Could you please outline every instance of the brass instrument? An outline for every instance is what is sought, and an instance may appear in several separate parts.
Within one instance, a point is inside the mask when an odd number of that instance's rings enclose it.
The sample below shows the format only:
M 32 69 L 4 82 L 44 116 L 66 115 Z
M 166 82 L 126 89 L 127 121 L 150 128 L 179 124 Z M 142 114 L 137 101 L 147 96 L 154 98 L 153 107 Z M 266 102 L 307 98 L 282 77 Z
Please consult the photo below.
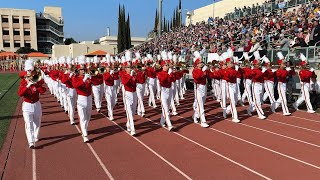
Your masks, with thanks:
M 41 72 L 41 70 L 37 68 L 33 70 L 30 74 L 26 75 L 26 79 L 31 82 L 35 84 L 36 83 L 40 81 L 41 81 L 42 77 Z
M 143 64 L 139 63 L 137 64 L 133 67 L 139 71 L 144 71 L 145 70 L 145 66 L 144 68 Z
M 76 66 L 77 65 L 72 65 L 70 69 L 71 74 L 72 73 L 74 73 L 78 74 L 79 72 L 79 71 Z
M 91 76 L 95 76 L 99 74 L 98 68 L 92 67 L 91 67 L 87 70 L 87 74 L 90 74 Z
M 106 72 L 106 68 L 103 66 L 101 66 L 98 68 L 97 69 L 99 73 L 100 74 L 104 74 Z

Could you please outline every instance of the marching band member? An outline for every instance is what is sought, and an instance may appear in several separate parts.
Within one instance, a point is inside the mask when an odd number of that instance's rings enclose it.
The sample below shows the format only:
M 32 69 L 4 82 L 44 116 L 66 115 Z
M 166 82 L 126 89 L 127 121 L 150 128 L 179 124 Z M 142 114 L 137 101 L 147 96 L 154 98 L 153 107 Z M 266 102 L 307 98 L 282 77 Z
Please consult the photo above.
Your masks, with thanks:
M 57 64 L 57 62 L 54 58 L 53 63 L 53 68 L 50 72 L 49 75 L 52 81 L 52 85 L 53 91 L 54 96 L 57 98 L 57 102 L 61 101 L 60 100 L 59 91 L 59 85 L 58 81 L 59 77 L 59 68 Z
M 207 80 L 207 73 L 208 67 L 204 65 L 203 61 L 201 60 L 201 56 L 199 52 L 195 50 L 194 55 L 194 68 L 192 73 L 194 81 L 195 89 L 194 87 L 195 91 L 194 93 L 195 95 L 193 107 L 194 107 L 194 112 L 193 118 L 195 123 L 198 123 L 198 118 L 200 118 L 201 124 L 200 122 L 201 127 L 202 127 L 206 128 L 210 126 L 206 123 L 204 105 L 206 101 L 207 91 L 207 86 L 206 88 Z
M 173 63 L 173 70 L 175 71 L 174 75 L 175 73 L 175 80 L 174 84 L 175 90 L 173 96 L 173 98 L 178 106 L 180 105 L 179 99 L 180 97 L 179 98 L 180 86 L 180 81 L 182 77 L 181 71 L 178 66 L 179 66 L 178 62 L 178 58 L 176 54 L 175 53 L 172 57 Z
M 264 78 L 264 84 L 265 92 L 263 97 L 263 101 L 267 101 L 265 100 L 269 97 L 270 102 L 271 106 L 271 109 L 274 109 L 275 107 L 274 87 L 274 82 L 275 70 L 273 69 L 271 69 L 271 64 L 269 60 L 266 56 L 263 57 L 264 65 L 263 70 L 264 70 L 263 74 Z
M 211 62 L 209 62 L 213 64 L 212 65 L 210 76 L 212 80 L 212 85 L 213 97 L 216 101 L 221 102 L 221 98 L 220 81 L 221 78 L 220 77 L 218 65 L 216 63 L 219 61 L 220 57 L 217 53 L 213 53 L 213 57 Z
M 285 64 L 284 57 L 281 52 L 278 52 L 277 55 L 279 59 L 278 61 L 278 65 L 280 65 L 279 69 L 276 71 L 276 75 L 278 80 L 278 91 L 279 97 L 275 105 L 275 109 L 272 109 L 272 113 L 276 111 L 274 110 L 278 108 L 280 104 L 282 105 L 283 115 L 287 116 L 291 115 L 291 114 L 288 109 L 287 105 L 286 94 L 286 78 L 288 75 L 288 71 L 292 70 L 290 69 L 292 68 L 288 67 L 286 69 Z
M 95 106 L 98 113 L 100 112 L 101 108 L 102 100 L 104 91 L 103 80 L 102 74 L 99 73 L 94 75 L 91 78 L 92 87 L 92 91 L 94 99 Z M 93 59 L 93 64 L 94 62 L 93 68 L 99 69 L 99 61 L 97 56 L 96 55 Z
M 244 90 L 244 94 L 243 92 L 241 100 L 244 103 L 246 97 L 248 100 L 249 106 L 252 106 L 253 104 L 252 97 L 252 93 L 251 89 L 252 85 L 252 68 L 250 66 L 249 57 L 247 52 L 244 52 L 243 55 L 245 59 L 243 63 L 244 64 L 244 68 L 242 68 L 243 76 Z
M 148 105 L 154 107 L 152 108 L 156 108 L 157 106 L 155 101 L 156 85 L 156 75 L 157 77 L 156 71 L 154 65 L 154 63 L 151 67 L 151 65 L 153 62 L 153 59 L 151 54 L 147 54 L 148 61 L 147 63 L 146 74 L 148 78 L 149 97 Z
M 254 69 L 252 71 L 252 77 L 253 85 L 252 83 L 253 100 L 254 104 L 249 106 L 247 110 L 248 114 L 251 116 L 252 116 L 251 111 L 252 113 L 256 109 L 259 119 L 265 119 L 264 113 L 261 107 L 262 97 L 263 91 L 263 87 L 264 79 L 263 74 L 266 70 L 265 67 L 262 71 L 260 68 L 261 67 L 260 63 L 260 59 L 261 59 L 258 51 L 255 51 L 254 53 L 255 59 L 252 64 L 254 65 Z
M 157 84 L 157 91 L 156 98 L 159 99 L 160 99 L 161 88 L 158 78 L 156 82 Z M 161 60 L 161 55 L 159 54 L 158 53 L 156 63 L 159 63 Z
M 83 139 L 85 143 L 89 142 L 88 133 L 88 125 L 91 118 L 92 110 L 92 83 L 90 79 L 91 78 L 90 74 L 85 73 L 89 70 L 85 67 L 85 58 L 84 56 L 80 56 L 78 60 L 79 62 L 78 68 L 79 70 L 79 75 L 73 76 L 72 79 L 72 84 L 76 90 L 76 91 L 78 95 L 77 104 L 77 108 Z
M 144 95 L 145 91 L 146 75 L 145 71 L 145 67 L 143 67 L 143 65 L 140 60 L 141 57 L 139 52 L 136 52 L 135 55 L 136 60 L 133 64 L 138 68 L 135 69 L 136 77 L 136 81 L 137 95 L 138 101 L 137 114 L 142 117 L 144 117 L 145 113 L 145 110 L 143 100 Z M 139 68 L 137 67 L 140 66 Z
M 67 57 L 67 70 L 63 77 L 62 76 L 61 82 L 66 85 L 67 89 L 66 95 L 68 107 L 68 115 L 70 120 L 70 124 L 73 125 L 75 125 L 74 114 L 75 114 L 76 98 L 77 96 L 76 91 L 73 86 L 72 83 L 72 76 L 77 75 L 76 72 L 74 72 L 76 68 L 74 64 L 72 64 L 72 62 L 71 57 Z
M 103 75 L 103 80 L 105 84 L 105 96 L 107 104 L 108 116 L 109 120 L 113 121 L 114 120 L 113 115 L 113 109 L 116 103 L 116 94 L 117 94 L 116 90 L 117 86 L 115 85 L 114 74 L 115 71 L 111 69 L 112 64 L 109 58 L 107 58 L 105 64 L 106 71 Z
M 136 82 L 136 74 L 131 65 L 131 53 L 132 52 L 128 51 L 125 54 L 125 61 L 122 65 L 125 69 L 121 77 L 121 81 L 123 85 L 124 89 L 124 96 L 125 106 L 127 118 L 127 122 L 126 127 L 127 125 L 127 130 L 131 132 L 129 133 L 133 136 L 135 135 L 134 118 L 137 106 L 137 101 Z
M 117 98 L 118 94 L 120 91 L 120 83 L 119 68 L 119 60 L 117 56 L 115 60 L 113 57 L 110 57 L 110 60 L 113 66 L 113 69 L 114 73 L 113 71 L 114 84 L 115 88 L 114 89 L 116 93 L 115 94 L 115 100 L 117 103 Z
M 161 116 L 160 125 L 164 127 L 166 122 L 167 127 L 168 125 L 168 129 L 170 132 L 173 128 L 170 118 L 169 110 L 172 99 L 172 89 L 171 87 L 174 80 L 171 67 L 170 69 L 169 66 L 169 61 L 167 60 L 163 60 L 161 61 L 162 71 L 157 74 L 158 79 L 161 87 L 161 94 L 160 92 L 162 111 Z M 162 52 L 162 57 L 165 59 L 167 59 L 163 57 L 166 57 L 166 52 Z
M 301 93 L 298 99 L 293 105 L 293 107 L 297 110 L 299 105 L 304 101 L 306 104 L 308 113 L 315 113 L 315 111 L 313 109 L 310 99 L 310 82 L 311 78 L 316 78 L 316 76 L 313 68 L 307 69 L 307 60 L 305 56 L 301 53 L 300 55 L 300 59 L 302 60 L 300 64 L 301 68 L 299 75 L 301 83 Z
M 125 99 L 125 90 L 124 86 L 122 82 L 120 82 L 122 94 L 122 98 L 124 106 L 125 111 L 126 110 Z M 122 80 L 122 76 L 126 73 L 125 69 L 126 68 L 122 66 L 119 72 L 120 81 Z M 122 56 L 121 59 L 122 65 L 126 63 L 126 59 L 125 56 Z M 130 65 L 131 67 L 131 64 Z
M 66 114 L 68 110 L 67 95 L 67 89 L 66 84 L 62 82 L 63 76 L 64 78 L 65 74 L 67 74 L 66 64 L 66 60 L 65 57 L 60 57 L 60 64 L 61 66 L 59 74 L 60 91 L 60 101 L 61 105 L 63 108 L 65 112 Z
M 172 88 L 171 104 L 170 108 L 171 106 L 172 115 L 176 115 L 178 114 L 176 110 L 175 102 L 176 86 L 176 75 L 177 71 L 176 68 L 173 68 L 173 63 L 172 58 L 173 60 L 172 52 L 168 52 L 166 58 L 167 56 L 167 59 L 163 57 L 162 56 L 162 60 L 168 60 L 168 61 L 170 64 L 169 68 L 170 67 L 172 71 L 172 77 L 173 79 L 171 88 Z
M 219 71 L 221 79 L 220 84 L 221 96 L 221 100 L 220 105 L 221 103 L 221 107 L 223 110 L 223 116 L 226 117 L 226 110 L 225 112 L 227 105 L 226 107 L 227 97 L 227 72 L 227 68 L 225 60 L 226 59 L 228 55 L 225 53 L 223 53 L 220 57 L 220 69 Z
M 240 121 L 238 118 L 237 110 L 236 109 L 237 91 L 236 84 L 237 72 L 234 68 L 234 64 L 232 59 L 231 58 L 233 57 L 229 57 L 225 60 L 227 64 L 227 69 L 226 69 L 224 77 L 227 83 L 227 92 L 230 100 L 230 104 L 227 107 L 223 112 L 224 119 L 225 117 L 226 119 L 226 114 L 232 113 L 232 122 L 239 123 Z
M 185 99 L 184 96 L 186 88 L 185 80 L 186 78 L 186 74 L 190 73 L 189 72 L 189 70 L 187 69 L 182 69 L 181 72 L 181 77 L 182 75 L 180 82 L 180 97 L 181 99 Z M 179 60 L 180 64 L 186 64 L 185 61 L 184 57 L 183 59 L 182 56 L 179 56 Z
M 18 92 L 18 95 L 23 98 L 24 101 L 22 105 L 23 116 L 25 123 L 25 130 L 27 138 L 29 145 L 30 149 L 35 147 L 35 143 L 39 140 L 39 132 L 41 123 L 42 111 L 41 104 L 39 100 L 39 94 L 42 94 L 47 90 L 43 87 L 42 86 L 43 82 L 37 81 L 39 82 L 34 82 L 31 80 L 32 76 L 36 75 L 37 73 L 38 72 L 34 71 L 33 60 L 27 60 L 25 63 L 25 68 L 26 74 L 25 78 L 21 80 L 20 85 Z

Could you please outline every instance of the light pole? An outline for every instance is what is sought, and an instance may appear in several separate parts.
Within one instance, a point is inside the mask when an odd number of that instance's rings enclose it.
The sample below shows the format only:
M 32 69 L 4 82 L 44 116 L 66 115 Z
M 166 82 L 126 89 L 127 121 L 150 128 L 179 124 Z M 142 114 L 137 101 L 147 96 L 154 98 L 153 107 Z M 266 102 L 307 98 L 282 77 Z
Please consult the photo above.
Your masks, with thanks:
M 162 27 L 162 1 L 164 0 L 159 0 L 159 5 L 158 9 L 159 7 L 158 22 L 158 37 L 162 36 L 161 35 Z

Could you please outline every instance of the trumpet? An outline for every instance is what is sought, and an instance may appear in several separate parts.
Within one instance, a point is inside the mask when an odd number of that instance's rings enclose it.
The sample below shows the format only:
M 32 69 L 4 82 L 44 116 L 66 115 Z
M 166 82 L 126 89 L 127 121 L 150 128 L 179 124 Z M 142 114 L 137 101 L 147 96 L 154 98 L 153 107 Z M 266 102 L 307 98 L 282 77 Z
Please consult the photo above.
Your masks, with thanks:
M 145 70 L 145 66 L 144 68 L 143 64 L 140 63 L 135 66 L 133 67 L 139 71 L 144 71 Z
M 90 67 L 87 72 L 87 74 L 90 74 L 91 76 L 95 76 L 99 74 L 98 68 Z
M 31 82 L 35 84 L 36 83 L 40 81 L 41 81 L 42 78 L 40 69 L 37 69 L 33 70 L 30 74 L 26 75 L 26 79 Z
M 97 67 L 97 71 L 100 73 L 98 74 L 104 74 L 106 72 L 106 68 L 102 66 L 98 68 Z

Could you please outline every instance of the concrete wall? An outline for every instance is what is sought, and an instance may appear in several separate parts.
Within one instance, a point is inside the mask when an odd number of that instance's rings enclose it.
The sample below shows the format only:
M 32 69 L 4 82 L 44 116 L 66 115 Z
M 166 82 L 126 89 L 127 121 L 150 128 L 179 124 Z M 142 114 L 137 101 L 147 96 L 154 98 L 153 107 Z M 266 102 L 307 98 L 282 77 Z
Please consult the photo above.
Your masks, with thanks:
M 116 52 L 114 53 L 118 53 L 117 50 L 117 37 L 115 36 L 104 36 L 99 39 L 99 43 L 102 45 L 106 45 L 110 47 L 107 47 L 112 51 L 108 51 L 108 52 L 112 52 L 113 55 L 114 51 Z M 146 38 L 142 37 L 131 37 L 131 44 L 134 46 L 136 46 L 145 42 L 146 40 Z M 115 51 L 114 49 L 115 47 Z
M 73 44 L 69 45 L 53 45 L 52 47 L 53 49 L 52 58 L 55 58 L 63 56 L 77 57 L 78 56 L 87 54 L 98 50 L 102 50 L 107 52 L 111 54 L 113 54 L 113 47 L 108 45 L 92 44 Z
M 20 47 L 25 47 L 24 46 L 26 41 L 30 43 L 31 47 L 32 48 L 37 50 L 38 49 L 37 44 L 37 40 L 36 19 L 36 14 L 34 10 L 11 9 L 9 9 L 11 8 L 0 8 L 0 50 L 15 52 L 19 47 L 15 48 L 14 47 L 14 41 L 19 41 L 20 43 Z M 3 47 L 3 40 L 10 41 L 10 47 L 6 48 Z M 3 36 L 2 30 L 4 29 L 9 29 L 9 36 Z M 20 35 L 13 36 L 13 30 L 15 29 L 20 31 Z M 25 29 L 30 30 L 30 36 L 24 36 L 24 30 L 27 30 Z M 7 23 L 2 22 L 2 17 L 8 17 L 9 22 Z M 19 19 L 19 23 L 13 23 L 13 21 L 12 17 L 16 17 Z M 29 20 L 29 24 L 25 24 L 23 23 L 23 19 L 27 17 Z
M 192 20 L 192 24 L 196 24 L 198 22 L 207 21 L 209 17 L 220 17 L 220 18 L 224 17 L 226 13 L 233 12 L 235 7 L 239 8 L 243 8 L 245 6 L 250 6 L 251 8 L 252 4 L 256 4 L 257 3 L 261 4 L 265 2 L 265 0 L 223 0 L 216 3 L 208 5 L 190 12 L 191 13 L 191 17 L 186 17 L 186 25 L 189 25 Z
M 61 18 L 62 20 L 62 9 L 61 7 L 45 6 L 44 9 L 44 13 L 51 14 L 49 15 L 55 18 L 55 19 L 59 21 Z

